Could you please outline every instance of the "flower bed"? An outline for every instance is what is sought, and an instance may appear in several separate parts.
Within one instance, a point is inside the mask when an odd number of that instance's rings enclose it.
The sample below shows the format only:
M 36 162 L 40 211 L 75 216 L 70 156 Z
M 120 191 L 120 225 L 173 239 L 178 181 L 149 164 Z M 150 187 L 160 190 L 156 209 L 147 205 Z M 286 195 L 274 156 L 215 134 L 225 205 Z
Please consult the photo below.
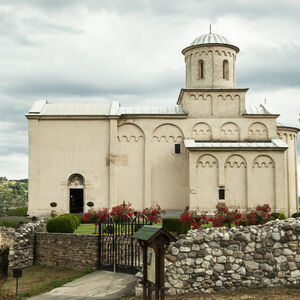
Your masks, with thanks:
M 208 224 L 212 223 L 213 227 L 227 227 L 238 226 L 261 225 L 273 220 L 273 219 L 270 213 L 271 209 L 268 204 L 260 205 L 257 206 L 256 209 L 248 211 L 243 215 L 238 208 L 228 208 L 225 203 L 221 203 L 216 206 L 216 210 L 214 216 L 210 216 L 205 212 L 200 212 L 197 210 L 188 210 L 183 213 L 179 221 L 186 223 L 191 225 L 192 229 L 197 229 Z

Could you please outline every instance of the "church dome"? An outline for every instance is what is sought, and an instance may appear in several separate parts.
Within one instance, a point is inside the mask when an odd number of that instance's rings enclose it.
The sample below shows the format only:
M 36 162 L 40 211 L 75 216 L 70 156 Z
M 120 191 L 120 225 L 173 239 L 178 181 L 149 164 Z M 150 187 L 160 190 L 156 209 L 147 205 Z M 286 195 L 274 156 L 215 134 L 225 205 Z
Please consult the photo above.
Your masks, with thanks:
M 193 46 L 203 44 L 229 44 L 230 46 L 230 42 L 224 36 L 214 33 L 207 33 L 209 34 L 204 34 L 198 37 L 194 40 L 193 41 L 190 46 Z
M 229 47 L 234 49 L 237 53 L 239 52 L 239 48 L 231 44 L 228 39 L 223 36 L 219 34 L 213 33 L 207 33 L 209 34 L 204 34 L 200 36 L 193 40 L 191 44 L 183 50 L 183 54 L 184 52 L 184 51 L 190 48 L 205 46 L 210 45 L 216 45 L 216 46 L 220 45 Z

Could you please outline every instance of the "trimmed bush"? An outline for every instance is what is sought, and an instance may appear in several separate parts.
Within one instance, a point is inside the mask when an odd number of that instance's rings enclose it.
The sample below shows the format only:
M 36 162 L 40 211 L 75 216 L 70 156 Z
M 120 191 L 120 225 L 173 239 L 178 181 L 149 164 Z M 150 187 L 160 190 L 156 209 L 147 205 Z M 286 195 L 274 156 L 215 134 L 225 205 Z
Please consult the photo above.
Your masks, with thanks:
M 167 230 L 171 232 L 175 232 L 179 235 L 180 234 L 186 234 L 190 228 L 191 226 L 189 223 L 185 222 L 179 222 L 179 218 L 165 218 L 163 221 L 163 227 Z
M 75 222 L 73 218 L 69 216 L 59 216 L 51 219 L 47 222 L 46 227 L 48 232 L 67 233 L 72 233 L 75 231 L 76 227 Z
M 81 223 L 81 215 L 76 213 L 74 213 L 70 214 L 76 217 L 78 222 L 77 221 L 78 225 L 78 227 Z
M 286 218 L 285 214 L 283 214 L 285 213 L 281 211 L 278 218 L 280 220 L 285 220 Z
M 12 209 L 8 209 L 5 214 L 8 216 L 27 216 L 28 207 L 27 206 L 25 207 L 20 207 Z
M 295 218 L 300 218 L 300 212 L 299 212 L 292 214 L 292 217 Z
M 281 213 L 276 212 L 273 212 L 271 215 L 274 220 L 279 218 L 280 214 Z
M 71 213 L 67 214 L 63 214 L 59 216 L 65 216 L 73 219 L 75 223 L 76 228 L 78 228 L 78 227 L 80 224 L 80 222 L 79 222 L 77 217 L 76 214 Z M 81 220 L 81 217 L 80 218 Z

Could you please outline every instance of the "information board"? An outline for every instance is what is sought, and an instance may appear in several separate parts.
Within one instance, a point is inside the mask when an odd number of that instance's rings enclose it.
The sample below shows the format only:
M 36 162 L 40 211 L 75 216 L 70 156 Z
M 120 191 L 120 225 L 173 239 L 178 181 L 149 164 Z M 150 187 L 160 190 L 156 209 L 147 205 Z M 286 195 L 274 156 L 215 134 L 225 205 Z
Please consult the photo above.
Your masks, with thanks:
M 147 250 L 147 279 L 153 283 L 155 283 L 155 252 L 153 248 L 148 247 Z

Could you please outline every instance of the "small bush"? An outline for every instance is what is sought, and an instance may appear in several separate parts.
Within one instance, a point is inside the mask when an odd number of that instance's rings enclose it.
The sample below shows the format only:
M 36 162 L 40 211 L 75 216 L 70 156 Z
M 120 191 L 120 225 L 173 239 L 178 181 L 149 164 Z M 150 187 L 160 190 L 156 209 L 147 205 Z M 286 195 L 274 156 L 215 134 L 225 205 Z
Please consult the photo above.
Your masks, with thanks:
M 163 221 L 163 227 L 167 230 L 171 232 L 175 232 L 179 235 L 180 234 L 186 234 L 188 230 L 189 230 L 191 226 L 189 223 L 185 222 L 179 222 L 179 218 L 165 218 Z
M 286 217 L 283 211 L 281 211 L 278 218 L 280 220 L 285 220 L 286 218 Z
M 26 216 L 27 214 L 28 208 L 27 206 L 25 207 L 20 207 L 12 209 L 8 209 L 6 212 L 6 215 L 9 216 Z
M 94 203 L 92 201 L 88 201 L 90 202 L 87 202 L 87 206 L 92 207 L 94 206 Z
M 300 212 L 296 212 L 298 213 L 295 213 L 291 216 L 294 218 L 300 218 Z
M 76 227 L 74 219 L 68 216 L 59 216 L 51 219 L 47 222 L 46 227 L 48 232 L 67 233 L 72 233 L 75 231 Z
M 59 216 L 65 216 L 73 219 L 75 223 L 76 229 L 77 229 L 80 224 L 80 222 L 79 222 L 77 217 L 76 214 L 70 213 L 68 214 L 63 214 Z
M 57 203 L 55 202 L 51 202 L 50 205 L 53 209 L 54 208 L 57 206 Z
M 78 225 L 78 227 L 81 223 L 81 215 L 76 213 L 72 213 L 72 215 L 76 217 L 78 222 L 77 221 Z
M 273 212 L 271 215 L 274 220 L 279 218 L 280 214 L 281 213 L 276 212 Z

